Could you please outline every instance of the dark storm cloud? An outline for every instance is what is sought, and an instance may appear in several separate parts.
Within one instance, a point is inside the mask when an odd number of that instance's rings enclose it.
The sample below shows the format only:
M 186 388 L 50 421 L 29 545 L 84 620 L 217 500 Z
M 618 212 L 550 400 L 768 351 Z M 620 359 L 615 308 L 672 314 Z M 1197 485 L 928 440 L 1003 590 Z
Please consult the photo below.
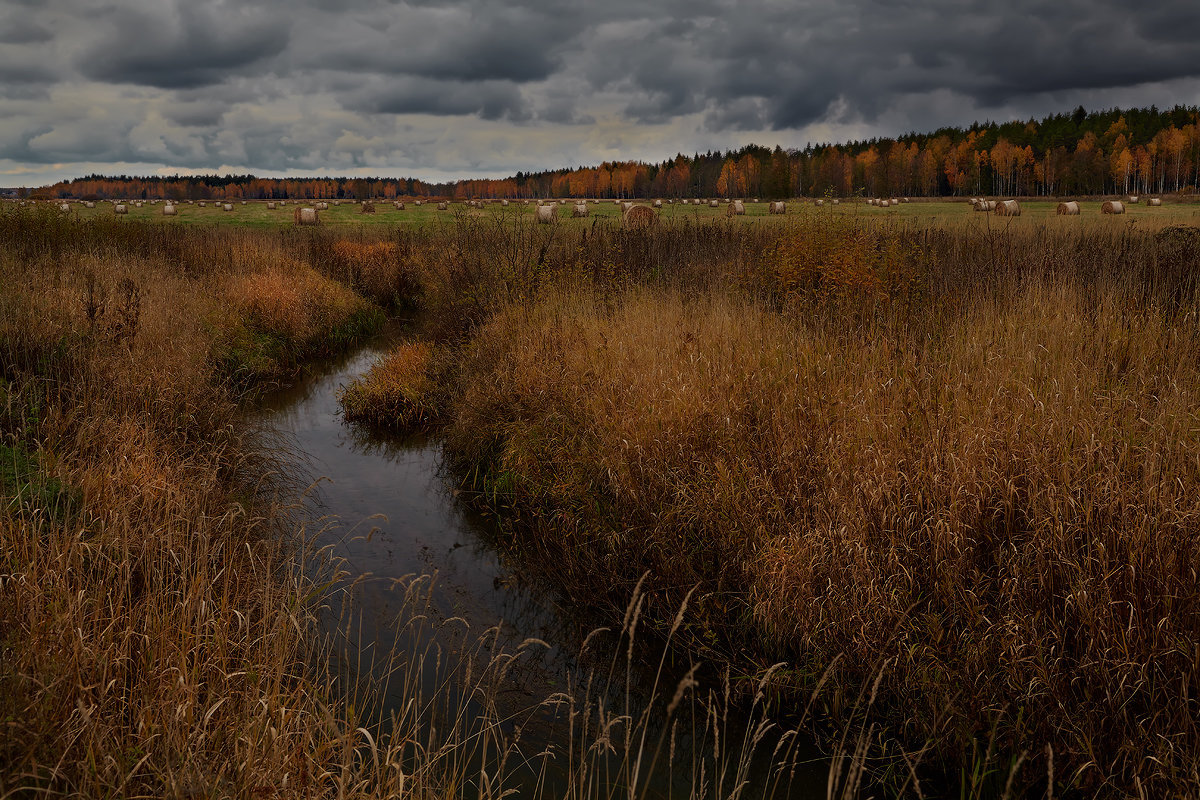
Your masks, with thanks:
M 489 120 L 504 118 L 525 118 L 520 90 L 514 84 L 504 81 L 483 81 L 467 83 L 459 81 L 441 81 L 407 78 L 375 80 L 353 95 L 342 99 L 342 105 L 346 108 L 380 114 L 478 115 Z
M 287 45 L 289 34 L 287 15 L 257 12 L 244 6 L 227 3 L 206 4 L 185 1 L 146 4 L 142 9 L 124 7 L 91 13 L 105 32 L 82 52 L 76 64 L 85 76 L 98 80 L 174 89 L 214 84 L 255 63 L 279 54 Z
M 332 169 L 373 164 L 386 167 L 510 164 L 514 152 L 576 164 L 626 155 L 631 141 L 655 154 L 775 138 L 787 146 L 835 129 L 858 135 L 891 134 L 989 118 L 1023 117 L 1087 106 L 1200 103 L 1200 2 L 1175 0 L 1132 6 L 1123 0 L 1012 0 L 1005 4 L 972 0 L 610 0 L 257 0 L 0 0 L 0 158 L 27 163 L 118 160 L 208 169 L 227 164 L 259 169 Z
M 53 34 L 45 27 L 30 19 L 25 15 L 14 11 L 0 17 L 0 44 L 29 44 L 44 43 L 52 40 Z
M 341 32 L 321 36 L 306 54 L 307 63 L 360 73 L 403 75 L 445 80 L 470 81 L 511 80 L 521 82 L 548 79 L 557 69 L 557 48 L 574 32 L 567 18 L 538 9 L 526 9 L 503 4 L 490 4 L 477 9 L 449 6 L 426 9 L 402 6 L 343 23 Z

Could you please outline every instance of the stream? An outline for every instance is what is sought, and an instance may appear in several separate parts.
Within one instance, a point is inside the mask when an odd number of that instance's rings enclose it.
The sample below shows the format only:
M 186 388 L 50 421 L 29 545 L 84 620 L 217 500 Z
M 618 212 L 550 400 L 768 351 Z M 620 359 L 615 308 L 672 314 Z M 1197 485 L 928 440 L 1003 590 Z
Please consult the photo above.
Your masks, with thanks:
M 661 734 L 665 725 L 647 710 L 646 690 L 660 676 L 659 660 L 626 659 L 623 640 L 614 635 L 591 637 L 588 664 L 580 659 L 580 646 L 591 628 L 559 603 L 553 591 L 525 574 L 496 549 L 498 524 L 461 503 L 443 467 L 441 444 L 432 437 L 400 437 L 346 423 L 339 414 L 338 390 L 366 371 L 404 332 L 397 322 L 353 353 L 311 365 L 302 378 L 264 397 L 256 414 L 285 443 L 298 484 L 307 487 L 305 514 L 317 544 L 343 563 L 345 591 L 353 596 L 353 624 L 347 625 L 346 607 L 335 600 L 323 620 L 326 630 L 344 637 L 344 658 L 358 669 L 391 653 L 428 652 L 437 656 L 422 660 L 409 680 L 386 692 L 374 719 L 385 721 L 404 710 L 413 693 L 444 696 L 440 711 L 466 722 L 487 717 L 502 735 L 519 737 L 520 764 L 506 768 L 506 785 L 522 796 L 581 796 L 578 768 L 570 770 L 568 754 L 582 749 L 570 731 L 562 704 L 547 699 L 580 694 L 586 678 L 620 662 L 621 676 L 588 695 L 594 707 L 641 715 L 652 733 Z M 713 766 L 727 778 L 713 782 L 698 791 L 696 774 L 681 776 L 678 765 L 630 778 L 631 766 L 614 752 L 591 765 L 591 796 L 629 795 L 610 786 L 636 784 L 638 797 L 825 797 L 828 762 L 798 736 L 791 738 L 789 765 L 784 769 L 771 760 L 778 734 L 772 726 L 755 747 L 730 747 L 728 742 L 755 739 L 765 720 L 725 704 L 720 733 L 726 750 Z M 470 691 L 446 690 L 446 676 L 481 675 L 480 661 L 501 652 L 521 654 L 492 682 L 486 703 Z M 708 734 L 672 735 L 669 752 L 710 748 Z M 670 702 L 679 676 L 668 668 L 663 691 Z M 457 796 L 476 798 L 495 792 L 461 785 Z M 698 756 L 684 757 L 694 774 Z

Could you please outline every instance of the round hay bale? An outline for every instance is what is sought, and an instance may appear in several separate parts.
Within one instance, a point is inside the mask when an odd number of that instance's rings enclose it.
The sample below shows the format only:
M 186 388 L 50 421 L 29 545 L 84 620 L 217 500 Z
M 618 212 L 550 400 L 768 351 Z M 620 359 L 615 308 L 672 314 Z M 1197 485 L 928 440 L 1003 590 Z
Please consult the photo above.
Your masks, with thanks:
M 664 202 L 660 199 L 655 199 L 652 204 L 654 208 L 662 208 Z
M 360 210 L 360 214 L 372 214 L 376 213 L 376 209 L 374 203 L 367 201 L 361 202 Z
M 868 206 L 874 206 L 878 205 L 878 200 L 874 198 L 872 198 L 867 201 Z
M 415 206 L 421 206 L 424 202 L 420 200 L 415 200 L 414 203 Z
M 61 212 L 68 213 L 72 210 L 69 204 L 64 202 L 59 205 L 59 209 Z
M 733 217 L 731 216 L 745 215 L 745 207 L 743 202 L 739 200 L 730 204 L 727 208 L 727 216 Z
M 629 211 L 634 205 L 632 202 L 622 202 L 621 205 L 622 211 L 625 212 Z
M 1161 206 L 1162 202 L 1161 198 L 1151 198 L 1147 201 L 1147 205 L 1152 206 Z
M 628 229 L 646 229 L 654 226 L 658 220 L 658 215 L 651 207 L 642 205 L 632 205 L 623 212 L 623 225 Z
M 266 206 L 268 210 L 274 210 L 277 208 L 277 204 L 274 202 L 269 202 L 271 201 L 267 202 Z
M 246 206 L 247 205 L 247 201 L 244 200 L 240 202 L 242 206 Z
M 820 207 L 824 205 L 824 200 L 822 199 L 817 199 L 814 201 L 814 205 Z
M 566 204 L 566 200 L 564 199 L 559 199 L 558 202 L 559 205 L 564 205 Z
M 709 201 L 709 207 L 711 208 L 715 208 L 719 207 L 720 204 L 718 200 L 714 199 Z
M 622 202 L 618 199 L 613 199 L 613 201 L 612 201 L 614 205 L 620 205 L 621 203 Z
M 589 211 L 586 203 L 576 203 L 572 213 L 572 218 L 588 217 Z
M 831 200 L 831 204 L 834 205 L 838 205 L 840 202 L 840 200 L 835 198 Z
M 341 201 L 339 200 L 334 200 L 333 203 L 334 206 L 339 206 Z
M 910 202 L 909 198 L 907 197 L 903 197 L 905 198 L 901 198 L 901 202 L 906 204 Z
M 1120 201 L 1105 201 L 1102 206 L 1102 214 L 1112 214 L 1117 215 L 1125 213 L 1125 205 Z
M 1131 195 L 1128 200 L 1128 204 L 1137 204 L 1139 201 L 1139 195 Z M 1115 213 L 1121 213 L 1120 211 Z M 1118 202 L 1120 201 L 1115 201 Z
M 775 201 L 770 203 L 769 210 L 769 214 L 778 214 L 782 215 L 786 213 L 786 203 L 783 201 Z
M 233 210 L 233 205 L 228 203 L 223 205 L 223 210 L 227 212 L 232 212 Z
M 439 202 L 437 205 L 437 211 L 446 211 L 448 208 L 448 202 Z
M 206 202 L 204 201 L 200 201 L 196 204 L 200 207 L 206 207 Z
M 90 209 L 94 209 L 95 207 L 95 202 L 91 201 L 85 201 L 84 204 L 85 207 Z
M 1078 202 L 1074 201 L 1068 201 L 1064 202 L 1061 202 L 1057 205 L 1056 214 L 1060 216 L 1076 216 L 1080 214 L 1080 208 Z
M 551 205 L 540 206 L 536 210 L 537 220 L 539 224 L 550 224 L 554 222 L 557 214 L 557 206 Z
M 995 204 L 994 209 L 995 215 L 1000 216 L 1013 217 L 1020 216 L 1021 210 L 1018 201 L 1014 200 L 1004 200 Z
M 118 204 L 114 206 L 114 213 L 119 215 L 123 215 L 127 214 L 127 206 L 124 204 Z
M 508 207 L 509 203 L 509 200 L 505 199 L 500 201 L 500 203 L 502 207 Z
M 293 212 L 294 225 L 310 226 L 319 224 L 319 214 L 317 208 L 300 207 L 296 207 Z
M 401 211 L 405 210 L 405 203 L 401 201 L 394 201 L 393 205 L 395 209 Z
M 177 215 L 176 207 L 172 204 L 169 203 L 163 206 L 162 212 L 163 216 L 173 216 Z

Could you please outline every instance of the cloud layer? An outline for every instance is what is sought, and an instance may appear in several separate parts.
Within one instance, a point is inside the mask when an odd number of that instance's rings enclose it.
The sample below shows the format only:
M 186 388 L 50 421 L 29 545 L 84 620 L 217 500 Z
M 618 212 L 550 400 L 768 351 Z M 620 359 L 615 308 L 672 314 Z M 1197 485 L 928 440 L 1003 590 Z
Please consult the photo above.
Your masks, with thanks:
M 581 4 L 552 0 L 451 0 L 444 2 L 377 0 L 0 0 L 0 186 L 92 170 L 248 170 L 263 174 L 369 173 L 442 178 L 496 175 L 618 158 L 662 159 L 676 152 L 732 147 L 749 141 L 790 146 L 969 123 L 977 118 L 1022 118 L 1084 106 L 1200 104 L 1200 7 L 1192 0 L 1155 3 L 1149 10 L 1110 0 L 1014 0 L 1007 4 L 941 0 L 675 0 Z

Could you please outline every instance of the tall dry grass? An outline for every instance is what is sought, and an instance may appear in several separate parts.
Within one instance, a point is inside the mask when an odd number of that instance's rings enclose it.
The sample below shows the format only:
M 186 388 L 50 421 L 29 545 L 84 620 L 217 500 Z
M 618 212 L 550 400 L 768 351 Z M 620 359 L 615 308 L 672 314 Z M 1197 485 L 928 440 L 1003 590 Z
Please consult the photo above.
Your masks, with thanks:
M 773 685 L 806 693 L 826 675 L 825 707 L 832 725 L 867 691 L 882 731 L 872 746 L 891 751 L 887 766 L 930 786 L 959 782 L 972 791 L 1028 790 L 1049 780 L 1057 791 L 1179 793 L 1200 782 L 1196 695 L 1200 684 L 1200 593 L 1195 570 L 1200 539 L 1200 310 L 1194 266 L 1200 242 L 1191 229 L 987 229 L 804 228 L 802 224 L 721 280 L 690 288 L 650 277 L 614 286 L 588 277 L 499 304 L 462 347 L 447 438 L 458 468 L 487 505 L 508 509 L 515 544 L 573 595 L 618 612 L 642 574 L 649 572 L 648 618 L 664 626 L 682 593 L 699 584 L 694 621 L 678 634 L 694 652 L 739 666 L 749 676 L 786 659 Z
M 425 579 L 397 584 L 393 648 L 355 640 L 354 583 L 370 580 L 311 547 L 292 480 L 271 436 L 250 427 L 239 411 L 247 386 L 284 376 L 307 357 L 334 348 L 367 326 L 376 311 L 353 295 L 318 255 L 330 249 L 320 233 L 307 238 L 75 221 L 22 212 L 0 216 L 0 796 L 303 797 L 506 797 L 515 786 L 534 797 L 651 796 L 664 790 L 696 797 L 738 798 L 754 785 L 767 793 L 790 784 L 806 753 L 796 732 L 771 720 L 765 693 L 743 711 L 728 684 L 690 672 L 678 676 L 660 661 L 654 680 L 642 684 L 639 595 L 610 639 L 602 630 L 584 639 L 579 669 L 563 691 L 543 700 L 513 702 L 509 677 L 547 645 L 531 640 L 510 648 L 497 630 L 471 631 L 431 607 Z M 561 731 L 561 744 L 532 749 L 521 726 L 534 718 Z M 680 630 L 687 607 L 673 611 Z
M 0 622 L 0 796 L 198 796 L 307 795 L 328 793 L 346 768 L 365 776 L 371 767 L 338 759 L 354 725 L 314 663 L 314 584 L 302 570 L 304 541 L 290 521 L 275 462 L 240 421 L 225 346 L 234 326 L 283 339 L 300 329 L 252 316 L 282 291 L 266 277 L 285 266 L 315 286 L 325 279 L 295 264 L 270 237 L 225 236 L 215 248 L 211 232 L 183 233 L 150 226 L 66 223 L 44 214 L 17 212 L 0 215 Z M 318 338 L 325 340 L 368 306 L 340 289 L 325 287 Z M 229 311 L 230 298 L 251 310 Z

